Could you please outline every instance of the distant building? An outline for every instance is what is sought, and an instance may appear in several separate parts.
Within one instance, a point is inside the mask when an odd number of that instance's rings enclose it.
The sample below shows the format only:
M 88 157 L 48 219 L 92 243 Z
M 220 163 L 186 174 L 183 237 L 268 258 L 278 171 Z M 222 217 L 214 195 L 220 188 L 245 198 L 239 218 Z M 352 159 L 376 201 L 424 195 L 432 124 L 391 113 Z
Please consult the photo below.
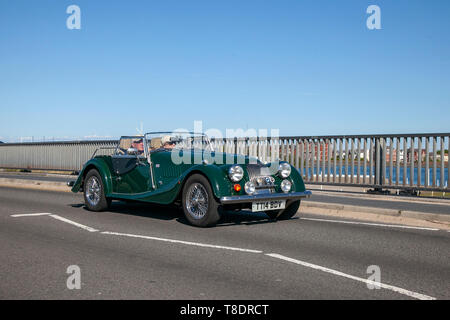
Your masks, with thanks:
M 393 162 L 397 162 L 397 149 L 394 149 L 392 153 L 392 157 L 391 156 L 389 147 L 386 151 L 386 161 L 389 162 L 390 162 L 392 158 L 392 163 Z M 404 151 L 402 150 L 398 150 L 398 154 L 399 158 L 398 161 L 403 161 L 404 157 Z
M 409 162 L 414 158 L 414 161 L 418 161 L 419 157 L 419 154 L 421 154 L 422 161 L 424 161 L 426 156 L 426 151 L 427 150 L 423 149 L 420 150 L 416 148 L 414 149 L 408 148 L 405 153 L 404 150 L 398 150 L 399 157 L 398 161 L 402 161 L 404 160 L 406 154 L 406 161 Z M 390 154 L 390 149 L 387 149 L 386 160 L 388 162 L 392 159 L 393 162 L 397 162 L 397 151 L 395 148 L 393 151 L 392 158 Z
M 448 153 L 445 153 L 444 156 L 444 162 L 448 162 Z M 440 161 L 441 161 L 441 154 L 437 154 L 436 157 L 437 160 Z
M 424 149 L 420 150 L 418 149 L 414 149 L 408 148 L 407 151 L 407 160 L 410 161 L 411 161 L 413 157 L 414 160 L 412 161 L 418 161 L 419 157 L 419 153 L 421 154 L 422 162 L 425 158 L 426 154 L 426 150 Z

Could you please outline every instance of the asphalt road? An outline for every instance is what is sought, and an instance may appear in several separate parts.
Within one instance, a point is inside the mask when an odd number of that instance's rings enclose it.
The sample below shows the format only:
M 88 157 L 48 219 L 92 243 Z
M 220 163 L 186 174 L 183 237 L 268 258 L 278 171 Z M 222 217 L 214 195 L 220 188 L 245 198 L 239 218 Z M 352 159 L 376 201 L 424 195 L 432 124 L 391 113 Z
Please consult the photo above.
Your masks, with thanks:
M 226 215 L 215 228 L 201 229 L 189 226 L 179 211 L 173 208 L 115 202 L 109 212 L 95 213 L 85 210 L 81 194 L 0 188 L 0 299 L 406 299 L 427 298 L 450 299 L 450 233 L 446 231 L 391 227 L 368 224 L 330 222 L 306 215 L 288 221 L 270 222 L 264 214 L 242 213 Z M 69 290 L 66 285 L 69 276 L 66 272 L 70 265 L 78 265 L 81 271 L 81 289 Z M 380 268 L 380 289 L 367 289 L 368 267 L 374 265 Z M 37 216 L 20 216 L 20 214 L 44 213 Z
M 448 204 L 426 203 L 426 199 L 423 199 L 424 202 L 408 201 L 398 201 L 408 199 L 407 197 L 392 196 L 384 197 L 384 199 L 375 196 L 360 194 L 358 198 L 357 194 L 351 197 L 340 195 L 337 191 L 335 194 L 325 193 L 317 191 L 313 191 L 313 196 L 307 200 L 310 201 L 324 203 L 333 203 L 345 205 L 361 206 L 391 209 L 406 211 L 413 211 L 434 213 L 443 214 L 450 214 L 450 199 L 448 200 L 444 199 L 443 202 Z M 65 182 L 76 180 L 78 176 L 47 175 L 43 175 L 39 173 L 16 173 L 0 172 L 0 178 L 8 178 L 26 180 L 37 180 L 59 182 Z

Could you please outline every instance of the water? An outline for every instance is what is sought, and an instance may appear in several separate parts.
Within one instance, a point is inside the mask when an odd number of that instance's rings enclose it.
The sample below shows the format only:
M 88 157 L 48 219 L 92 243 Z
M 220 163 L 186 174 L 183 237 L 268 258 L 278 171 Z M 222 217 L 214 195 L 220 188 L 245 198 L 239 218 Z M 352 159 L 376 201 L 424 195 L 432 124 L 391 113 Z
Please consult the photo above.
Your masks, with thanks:
M 402 185 L 404 180 L 402 179 L 406 178 L 406 184 L 409 185 L 411 177 L 411 170 L 408 166 L 406 173 L 407 173 L 405 178 L 403 172 L 403 166 L 400 169 L 398 184 Z M 345 175 L 347 171 L 351 175 L 351 166 L 346 167 L 342 166 L 342 172 L 339 172 L 340 167 L 338 165 L 336 168 L 337 175 Z M 360 182 L 364 174 L 366 175 L 366 183 L 368 183 L 368 178 L 370 174 L 370 168 L 367 168 L 365 172 L 363 167 L 361 167 L 359 172 L 360 174 Z M 436 185 L 440 187 L 441 171 L 440 167 L 436 169 Z M 421 172 L 421 185 L 423 186 L 425 183 L 425 177 L 426 169 L 422 167 Z M 448 168 L 444 168 L 444 186 L 447 187 L 448 179 Z M 429 180 L 428 185 L 431 186 L 433 182 L 433 170 L 431 167 L 429 170 Z M 414 168 L 414 185 L 417 185 L 418 175 L 418 168 Z M 317 174 L 317 168 L 308 168 L 309 176 Z M 395 185 L 397 179 L 396 168 L 393 168 L 393 173 L 392 180 Z M 388 181 L 390 176 L 390 172 L 389 166 L 386 170 L 385 177 Z M 355 165 L 353 172 L 354 178 L 354 182 L 358 173 L 358 169 Z M 325 178 L 328 174 L 328 169 L 329 168 L 325 167 Z M 330 168 L 330 173 L 333 177 L 334 172 L 333 168 Z M 303 171 L 303 176 L 307 175 L 306 174 L 306 167 Z M 322 173 L 322 168 L 319 169 L 319 175 L 323 174 Z M 375 168 L 372 168 L 372 174 L 374 175 Z

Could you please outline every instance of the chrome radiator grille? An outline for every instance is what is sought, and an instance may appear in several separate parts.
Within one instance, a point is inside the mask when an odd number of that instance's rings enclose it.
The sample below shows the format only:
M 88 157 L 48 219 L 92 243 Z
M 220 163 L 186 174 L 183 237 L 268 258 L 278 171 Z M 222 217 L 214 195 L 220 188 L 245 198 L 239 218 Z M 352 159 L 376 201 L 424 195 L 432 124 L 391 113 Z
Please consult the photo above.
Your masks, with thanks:
M 261 169 L 263 166 L 264 165 L 256 164 L 248 164 L 247 167 L 247 171 L 249 176 L 249 180 L 252 181 L 258 177 L 261 177 Z
M 268 188 L 273 187 L 274 183 L 274 181 L 273 177 L 271 177 L 269 169 L 266 166 L 258 164 L 248 164 L 247 167 L 247 171 L 249 176 L 249 180 L 253 182 L 255 184 L 256 188 Z

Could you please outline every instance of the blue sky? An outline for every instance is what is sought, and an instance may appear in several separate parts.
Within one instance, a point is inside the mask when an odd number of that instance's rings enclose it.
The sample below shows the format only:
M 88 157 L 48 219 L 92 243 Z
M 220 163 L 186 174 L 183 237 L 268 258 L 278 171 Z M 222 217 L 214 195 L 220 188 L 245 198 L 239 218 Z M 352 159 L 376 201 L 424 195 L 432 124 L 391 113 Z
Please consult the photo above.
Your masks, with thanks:
M 145 131 L 170 130 L 178 128 L 192 129 L 194 120 L 202 120 L 205 129 L 248 128 L 279 128 L 281 135 L 308 135 L 435 132 L 449 132 L 450 125 L 450 1 L 312 0 L 308 1 L 212 0 L 117 1 L 53 0 L 40 1 L 0 0 L 0 140 L 11 141 L 33 136 L 37 139 L 56 137 L 117 136 L 136 133 L 142 122 Z M 366 26 L 366 8 L 373 3 L 381 8 L 381 30 L 368 30 Z M 66 29 L 66 7 L 76 3 L 81 9 L 81 30 Z

